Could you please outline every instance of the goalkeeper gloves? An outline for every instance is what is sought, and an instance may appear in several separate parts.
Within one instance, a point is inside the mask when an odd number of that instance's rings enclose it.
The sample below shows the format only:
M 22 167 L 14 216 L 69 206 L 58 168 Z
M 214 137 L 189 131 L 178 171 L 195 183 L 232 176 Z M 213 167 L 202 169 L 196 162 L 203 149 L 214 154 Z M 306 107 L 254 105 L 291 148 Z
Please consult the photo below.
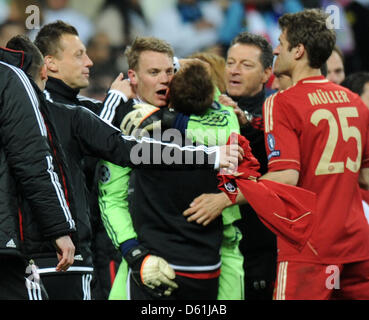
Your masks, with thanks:
M 152 120 L 145 126 L 141 126 L 144 121 L 152 115 L 161 109 L 155 107 L 151 105 L 142 103 L 143 104 L 138 104 L 133 106 L 134 110 L 128 113 L 123 119 L 120 128 L 125 135 L 130 135 L 135 134 L 136 130 L 140 127 L 142 129 L 153 130 L 155 126 L 161 128 L 160 119 L 153 117 Z
M 155 107 L 149 104 L 141 103 L 133 106 L 134 110 L 130 111 L 123 119 L 120 128 L 125 135 L 136 135 L 138 129 L 145 130 L 149 132 L 158 129 L 163 129 L 172 128 L 176 117 L 177 113 L 172 111 L 166 107 L 160 108 Z
M 149 250 L 142 246 L 138 245 L 129 250 L 124 256 L 125 259 L 131 269 L 133 279 L 141 288 L 142 284 L 146 290 L 153 296 L 157 298 L 164 296 L 169 296 L 179 286 L 173 281 L 175 277 L 175 272 L 169 265 L 167 261 L 160 257 L 149 254 Z

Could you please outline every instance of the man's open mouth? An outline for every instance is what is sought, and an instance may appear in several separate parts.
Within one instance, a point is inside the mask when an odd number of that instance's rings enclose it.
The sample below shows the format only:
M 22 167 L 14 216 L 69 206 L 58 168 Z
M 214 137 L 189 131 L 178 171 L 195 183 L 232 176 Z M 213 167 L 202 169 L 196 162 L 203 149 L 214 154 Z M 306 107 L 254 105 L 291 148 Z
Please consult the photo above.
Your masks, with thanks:
M 161 89 L 163 90 L 159 90 L 155 93 L 158 95 L 166 99 L 167 95 L 167 91 L 169 90 L 165 89 Z

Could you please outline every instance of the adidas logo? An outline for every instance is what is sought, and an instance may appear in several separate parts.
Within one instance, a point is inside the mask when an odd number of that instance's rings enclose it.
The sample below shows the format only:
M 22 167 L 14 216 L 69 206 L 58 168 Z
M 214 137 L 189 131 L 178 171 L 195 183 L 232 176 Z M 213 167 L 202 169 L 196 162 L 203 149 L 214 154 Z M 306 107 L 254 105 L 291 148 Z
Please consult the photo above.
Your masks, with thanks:
M 78 254 L 80 255 L 75 255 L 74 258 L 74 260 L 83 261 L 83 259 L 82 255 Z
M 6 247 L 11 248 L 16 248 L 16 245 L 13 239 L 11 239 L 7 242 Z

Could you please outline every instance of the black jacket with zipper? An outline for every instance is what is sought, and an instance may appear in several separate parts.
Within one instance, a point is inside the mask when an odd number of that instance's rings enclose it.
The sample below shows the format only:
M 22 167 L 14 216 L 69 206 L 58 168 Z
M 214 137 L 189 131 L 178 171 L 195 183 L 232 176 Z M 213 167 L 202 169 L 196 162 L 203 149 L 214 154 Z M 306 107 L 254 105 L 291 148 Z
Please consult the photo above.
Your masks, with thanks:
M 30 57 L 19 51 L 7 50 L 0 48 L 0 165 L 0 255 L 10 255 L 24 257 L 25 234 L 29 231 L 28 226 L 24 221 L 32 221 L 37 228 L 35 236 L 50 244 L 58 237 L 75 232 L 75 224 L 65 199 L 63 190 L 53 169 L 53 158 L 47 139 L 47 131 L 39 109 L 40 103 L 29 79 L 21 69 L 27 68 L 30 64 Z M 21 211 L 26 200 L 30 209 L 27 214 Z M 52 252 L 55 256 L 55 247 Z

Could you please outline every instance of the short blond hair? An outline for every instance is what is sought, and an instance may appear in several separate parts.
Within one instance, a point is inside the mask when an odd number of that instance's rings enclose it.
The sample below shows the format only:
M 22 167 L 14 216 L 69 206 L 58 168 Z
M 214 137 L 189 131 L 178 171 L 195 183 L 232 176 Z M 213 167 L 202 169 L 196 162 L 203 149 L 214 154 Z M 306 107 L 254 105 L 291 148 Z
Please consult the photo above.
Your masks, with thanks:
M 127 47 L 125 54 L 127 58 L 128 64 L 129 69 L 136 70 L 138 69 L 139 58 L 142 52 L 147 51 L 152 51 L 167 54 L 170 58 L 174 58 L 174 52 L 171 46 L 165 41 L 157 38 L 151 37 L 138 37 L 133 41 L 132 45 Z

